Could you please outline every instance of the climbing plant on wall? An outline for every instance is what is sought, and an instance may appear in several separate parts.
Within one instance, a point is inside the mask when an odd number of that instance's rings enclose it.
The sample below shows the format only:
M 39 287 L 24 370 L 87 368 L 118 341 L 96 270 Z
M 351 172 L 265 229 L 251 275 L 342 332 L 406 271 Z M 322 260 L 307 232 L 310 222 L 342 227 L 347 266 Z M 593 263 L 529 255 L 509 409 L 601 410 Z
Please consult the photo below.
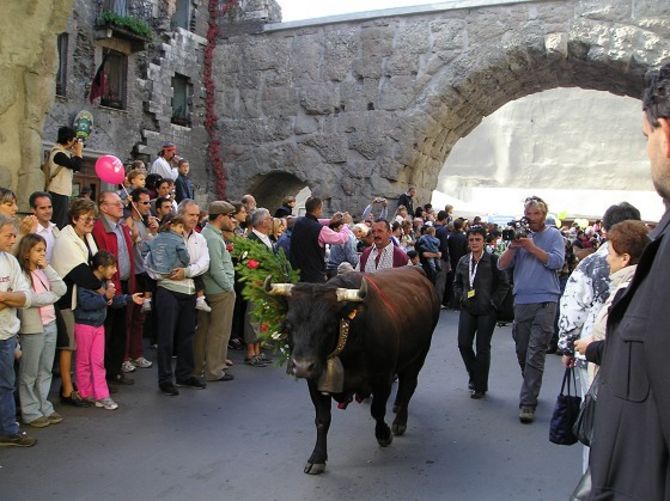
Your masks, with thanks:
M 212 75 L 214 54 L 219 34 L 219 14 L 226 15 L 238 0 L 227 0 L 220 6 L 220 0 L 209 0 L 208 8 L 209 14 L 207 37 L 207 44 L 204 57 L 204 73 L 203 78 L 206 94 L 206 101 L 205 126 L 209 139 L 207 150 L 207 156 L 214 175 L 215 191 L 220 199 L 224 199 L 226 195 L 226 177 L 221 150 L 221 143 L 218 137 L 217 123 L 218 119 L 216 112 L 216 96 L 213 77 Z

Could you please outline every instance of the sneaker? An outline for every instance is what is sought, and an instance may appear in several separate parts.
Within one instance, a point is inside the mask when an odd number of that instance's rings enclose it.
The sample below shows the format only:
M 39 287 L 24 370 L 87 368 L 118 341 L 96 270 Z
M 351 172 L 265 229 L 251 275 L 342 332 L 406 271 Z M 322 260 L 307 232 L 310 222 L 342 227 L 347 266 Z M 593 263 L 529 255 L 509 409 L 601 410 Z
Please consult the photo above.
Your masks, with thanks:
M 121 371 L 124 373 L 130 373 L 135 371 L 136 369 L 135 365 L 129 360 L 127 360 L 122 363 L 121 367 Z
M 521 409 L 519 415 L 520 422 L 525 424 L 529 424 L 533 422 L 534 420 L 535 409 L 534 409 L 530 407 L 521 407 Z
M 119 407 L 117 403 L 109 397 L 106 398 L 98 400 L 94 403 L 97 408 L 103 408 L 106 410 L 115 410 Z
M 7 436 L 0 436 L 0 447 L 8 447 L 12 446 L 19 447 L 30 447 L 36 444 L 37 440 L 23 432 L 16 433 L 18 434 Z
M 471 392 L 470 398 L 475 399 L 481 399 L 485 397 L 486 393 L 487 392 L 481 391 L 475 391 L 477 390 Z
M 204 296 L 201 296 L 196 298 L 196 304 L 195 308 L 198 310 L 206 312 L 210 312 L 212 311 L 211 307 L 207 304 Z
M 48 418 L 50 424 L 57 424 L 62 422 L 63 421 L 63 417 L 59 414 L 56 412 L 54 412 L 48 416 L 47 415 L 47 420 Z
M 188 386 L 197 389 L 206 389 L 206 383 L 199 378 L 193 376 L 183 381 L 177 381 L 176 386 L 179 387 L 183 387 Z
M 47 427 L 51 424 L 48 418 L 44 416 L 42 416 L 32 421 L 25 423 L 28 425 L 35 428 L 43 428 Z
M 130 361 L 135 367 L 140 368 L 148 368 L 152 367 L 153 363 L 145 358 L 143 357 L 139 357 L 135 359 Z
M 151 299 L 144 299 L 143 302 L 141 309 L 141 310 L 143 313 L 147 313 L 152 311 L 152 306 Z

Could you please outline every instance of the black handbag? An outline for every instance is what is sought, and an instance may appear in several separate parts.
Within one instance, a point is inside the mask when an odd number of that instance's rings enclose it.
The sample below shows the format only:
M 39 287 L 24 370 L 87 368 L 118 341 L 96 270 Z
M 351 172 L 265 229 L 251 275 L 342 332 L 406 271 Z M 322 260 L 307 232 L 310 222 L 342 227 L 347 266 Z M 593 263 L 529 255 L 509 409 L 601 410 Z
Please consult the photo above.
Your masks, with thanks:
M 576 380 L 574 369 L 570 367 L 565 370 L 560 393 L 557 398 L 550 424 L 549 439 L 553 443 L 561 445 L 571 445 L 577 442 L 577 438 L 573 432 L 573 428 L 580 410 L 581 397 L 576 395 Z
M 573 427 L 573 433 L 581 443 L 587 446 L 591 445 L 593 437 L 596 403 L 600 380 L 599 376 L 600 372 L 598 372 L 595 377 L 588 391 L 584 397 L 577 419 Z

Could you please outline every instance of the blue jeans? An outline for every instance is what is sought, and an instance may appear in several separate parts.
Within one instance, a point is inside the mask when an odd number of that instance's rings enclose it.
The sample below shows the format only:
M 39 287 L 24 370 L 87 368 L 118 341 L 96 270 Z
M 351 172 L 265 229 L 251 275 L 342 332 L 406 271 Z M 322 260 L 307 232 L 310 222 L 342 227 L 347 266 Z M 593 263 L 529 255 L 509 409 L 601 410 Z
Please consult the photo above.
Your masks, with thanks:
M 15 350 L 17 343 L 17 336 L 15 335 L 6 340 L 0 340 L 0 436 L 9 436 L 17 434 L 19 430 L 16 420 L 16 407 L 14 398 L 15 382 L 15 373 L 14 368 Z

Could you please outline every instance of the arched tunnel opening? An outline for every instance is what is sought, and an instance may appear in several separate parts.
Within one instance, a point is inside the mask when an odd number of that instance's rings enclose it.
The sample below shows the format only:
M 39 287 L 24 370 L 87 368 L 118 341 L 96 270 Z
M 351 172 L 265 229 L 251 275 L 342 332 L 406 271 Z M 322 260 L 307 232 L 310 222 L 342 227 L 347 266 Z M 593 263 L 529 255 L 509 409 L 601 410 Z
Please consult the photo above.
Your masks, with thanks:
M 294 215 L 302 215 L 304 206 L 304 202 L 311 194 L 311 190 L 307 184 L 294 175 L 286 172 L 275 171 L 257 177 L 249 190 L 255 196 L 258 207 L 265 207 L 273 214 L 276 209 L 282 205 L 282 202 L 286 196 L 295 196 L 297 201 L 294 211 Z

